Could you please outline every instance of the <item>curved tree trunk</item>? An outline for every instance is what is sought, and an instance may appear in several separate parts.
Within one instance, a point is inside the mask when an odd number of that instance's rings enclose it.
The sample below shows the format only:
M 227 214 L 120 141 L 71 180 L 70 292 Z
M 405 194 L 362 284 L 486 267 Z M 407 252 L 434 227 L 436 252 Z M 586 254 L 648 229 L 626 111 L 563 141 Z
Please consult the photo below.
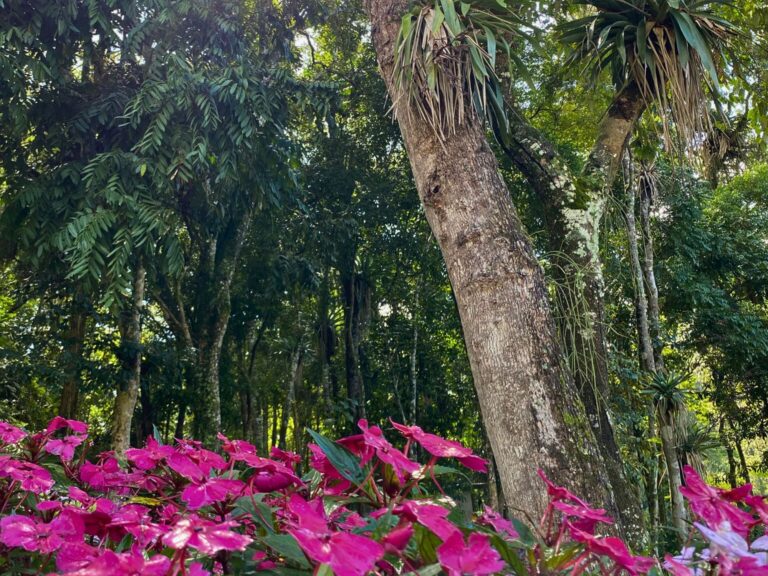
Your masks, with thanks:
M 511 509 L 524 511 L 536 520 L 547 505 L 546 491 L 535 471 L 539 468 L 615 513 L 615 506 L 605 468 L 573 383 L 561 366 L 561 356 L 542 271 L 498 171 L 496 160 L 479 123 L 463 125 L 442 144 L 432 130 L 414 114 L 397 117 L 428 222 L 444 258 L 458 306 L 476 389 L 505 496 Z M 391 83 L 394 44 L 402 15 L 409 5 L 406 0 L 368 0 L 367 5 L 372 24 L 372 35 L 381 70 L 393 100 L 397 98 Z
M 612 184 L 616 177 L 625 145 L 633 126 L 643 109 L 643 105 L 635 86 L 629 85 L 617 95 L 599 127 L 599 136 L 583 173 L 578 176 L 573 174 L 548 140 L 527 122 L 518 110 L 510 111 L 510 147 L 507 151 L 513 162 L 535 191 L 542 205 L 552 263 L 552 279 L 556 286 L 555 297 L 559 335 L 567 356 L 570 368 L 606 465 L 617 501 L 620 519 L 628 538 L 637 542 L 643 540 L 644 532 L 637 490 L 627 482 L 622 461 L 608 412 L 608 400 L 610 396 L 609 375 L 604 320 L 604 288 L 599 250 L 600 227 Z
M 144 304 L 144 299 L 146 272 L 142 264 L 138 264 L 135 273 L 131 305 L 120 320 L 122 376 L 114 407 L 112 429 L 112 445 L 115 452 L 120 457 L 130 446 L 130 437 L 132 420 L 141 384 L 141 351 L 140 347 L 141 325 L 141 316 Z

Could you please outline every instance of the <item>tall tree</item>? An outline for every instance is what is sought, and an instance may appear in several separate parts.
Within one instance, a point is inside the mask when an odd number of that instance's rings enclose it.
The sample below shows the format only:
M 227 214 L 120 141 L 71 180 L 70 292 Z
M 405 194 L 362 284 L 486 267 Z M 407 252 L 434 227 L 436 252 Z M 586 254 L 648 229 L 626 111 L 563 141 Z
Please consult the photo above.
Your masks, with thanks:
M 589 493 L 611 510 L 616 509 L 605 470 L 572 380 L 563 369 L 543 273 L 509 197 L 494 156 L 484 136 L 482 121 L 470 115 L 454 125 L 452 133 L 442 137 L 431 123 L 415 109 L 394 81 L 396 43 L 408 3 L 401 0 L 376 0 L 365 3 L 372 23 L 372 35 L 381 71 L 393 101 L 398 103 L 396 114 L 426 216 L 443 255 L 457 302 L 478 396 L 508 505 L 536 516 L 547 506 L 545 493 L 536 480 L 536 468 L 542 468 L 553 477 Z M 458 107 L 464 111 L 471 94 L 461 89 L 457 91 Z M 434 47 L 453 55 L 450 43 Z

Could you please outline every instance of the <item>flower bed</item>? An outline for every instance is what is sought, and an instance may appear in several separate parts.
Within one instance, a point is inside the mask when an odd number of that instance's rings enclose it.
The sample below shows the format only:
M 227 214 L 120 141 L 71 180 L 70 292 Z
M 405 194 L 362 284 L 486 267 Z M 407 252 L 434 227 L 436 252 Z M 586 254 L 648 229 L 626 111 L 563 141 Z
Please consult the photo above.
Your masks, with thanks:
M 611 519 L 541 473 L 551 500 L 536 530 L 486 509 L 474 518 L 465 518 L 444 494 L 437 477 L 450 469 L 438 463 L 448 459 L 474 471 L 485 472 L 486 463 L 466 447 L 411 426 L 392 423 L 404 446 L 394 447 L 379 428 L 360 420 L 361 433 L 335 442 L 312 431 L 310 471 L 299 477 L 299 455 L 274 448 L 268 458 L 259 456 L 253 444 L 220 436 L 220 452 L 214 452 L 191 440 L 178 440 L 173 447 L 150 438 L 144 448 L 129 449 L 122 463 L 109 451 L 88 459 L 89 446 L 86 423 L 56 417 L 42 433 L 30 434 L 9 424 L 0 422 L 0 570 L 4 574 L 56 573 L 87 576 L 246 574 L 267 574 L 341 576 L 411 574 L 415 576 L 514 574 L 646 573 L 663 569 L 675 574 L 768 574 L 768 537 L 763 535 L 768 515 L 768 505 L 747 486 L 730 491 L 709 487 L 688 467 L 683 492 L 697 518 L 691 540 L 680 555 L 661 561 L 633 554 L 619 537 L 596 535 Z M 430 458 L 424 465 L 409 456 L 414 443 Z

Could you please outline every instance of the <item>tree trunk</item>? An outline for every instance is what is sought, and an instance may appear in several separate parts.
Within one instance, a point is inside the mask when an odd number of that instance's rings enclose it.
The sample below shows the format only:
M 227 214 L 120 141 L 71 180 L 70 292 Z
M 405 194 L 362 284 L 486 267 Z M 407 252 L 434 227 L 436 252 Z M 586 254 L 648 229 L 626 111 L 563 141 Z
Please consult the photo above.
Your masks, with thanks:
M 728 436 L 725 430 L 726 420 L 725 418 L 721 418 L 719 426 L 720 443 L 725 447 L 729 469 L 727 475 L 728 481 L 731 488 L 735 488 L 738 486 L 737 475 L 737 467 L 733 445 Z
M 638 347 L 640 366 L 641 370 L 647 373 L 655 373 L 656 369 L 655 365 L 654 352 L 649 327 L 648 302 L 646 297 L 644 275 L 639 256 L 638 239 L 635 212 L 637 186 L 630 167 L 626 184 L 627 198 L 625 215 L 627 230 L 629 250 L 635 297 L 635 314 L 637 326 Z
M 744 483 L 750 483 L 751 481 L 749 472 L 749 468 L 746 460 L 742 445 L 741 439 L 737 435 L 735 438 L 735 444 L 737 452 L 741 466 L 741 473 L 742 479 Z M 733 426 L 730 427 L 733 429 Z
M 648 297 L 649 329 L 654 351 L 654 364 L 657 371 L 664 371 L 663 344 L 660 333 L 660 318 L 659 297 L 654 268 L 654 247 L 650 220 L 653 197 L 653 190 L 647 185 L 643 185 L 640 190 L 640 213 L 642 232 L 644 257 L 643 264 L 643 270 Z
M 141 378 L 141 318 L 144 305 L 144 299 L 146 272 L 143 266 L 140 262 L 136 267 L 130 308 L 122 313 L 119 323 L 121 338 L 121 353 L 122 375 L 119 389 L 115 399 L 112 428 L 112 448 L 120 458 L 130 446 L 130 437 L 132 420 L 140 388 Z
M 662 447 L 664 453 L 667 469 L 670 492 L 672 512 L 672 525 L 676 532 L 679 539 L 684 539 L 687 533 L 687 516 L 683 498 L 680 492 L 682 481 L 681 469 L 677 454 L 677 443 L 673 425 L 670 422 L 660 421 L 660 428 Z
M 289 420 L 294 414 L 296 395 L 298 380 L 302 374 L 303 348 L 302 342 L 299 341 L 291 356 L 291 368 L 285 400 L 282 411 L 280 427 L 279 446 L 284 449 L 287 447 L 287 433 Z
M 627 228 L 628 242 L 634 289 L 635 312 L 638 341 L 639 362 L 641 373 L 651 374 L 656 372 L 654 353 L 649 327 L 648 310 L 643 269 L 640 261 L 635 211 L 638 188 L 634 173 L 631 159 L 629 159 L 625 183 L 627 198 L 625 214 Z M 649 463 L 646 481 L 646 493 L 649 510 L 649 527 L 655 543 L 658 515 L 658 499 L 657 495 L 658 471 L 656 450 L 653 450 Z M 649 430 L 649 439 L 656 439 L 655 408 L 651 402 L 648 407 Z
M 345 367 L 347 383 L 347 398 L 351 402 L 353 414 L 353 423 L 356 423 L 359 418 L 365 418 L 365 404 L 362 369 L 361 368 L 360 349 L 366 322 L 366 300 L 369 296 L 365 280 L 360 273 L 355 270 L 353 257 L 348 271 L 342 278 L 342 297 L 344 305 L 345 333 Z
M 433 130 L 417 116 L 401 110 L 398 119 L 418 190 L 430 226 L 443 255 L 458 306 L 476 389 L 507 502 L 512 508 L 538 519 L 548 504 L 546 490 L 536 474 L 537 468 L 615 513 L 616 509 L 603 463 L 572 380 L 563 369 L 543 273 L 514 208 L 480 124 L 467 122 L 441 144 Z M 367 5 L 372 24 L 372 35 L 383 77 L 387 83 L 392 100 L 399 100 L 391 82 L 394 44 L 402 15 L 409 5 L 406 0 L 368 0 Z
M 64 340 L 64 360 L 66 375 L 62 390 L 58 412 L 60 416 L 74 420 L 77 416 L 79 400 L 79 391 L 81 382 L 82 358 L 86 324 L 86 314 L 80 307 L 78 296 L 73 296 L 72 309 L 69 319 L 69 324 Z
M 513 162 L 532 187 L 540 201 L 548 234 L 559 336 L 566 353 L 569 366 L 606 465 L 623 523 L 631 540 L 640 541 L 644 535 L 639 499 L 635 489 L 626 480 L 623 463 L 608 412 L 610 393 L 603 304 L 604 287 L 599 249 L 600 226 L 611 187 L 616 177 L 625 145 L 633 127 L 644 106 L 635 86 L 630 84 L 615 97 L 598 130 L 599 135 L 583 173 L 579 176 L 574 175 L 549 141 L 529 124 L 518 110 L 510 110 L 510 147 L 507 151 Z

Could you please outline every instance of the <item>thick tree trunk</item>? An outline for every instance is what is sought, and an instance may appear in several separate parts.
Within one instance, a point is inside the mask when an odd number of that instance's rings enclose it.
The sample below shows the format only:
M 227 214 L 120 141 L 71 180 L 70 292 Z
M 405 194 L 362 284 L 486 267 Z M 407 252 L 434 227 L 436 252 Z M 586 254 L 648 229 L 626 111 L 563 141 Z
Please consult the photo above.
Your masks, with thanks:
M 417 117 L 402 110 L 398 119 L 425 214 L 443 255 L 458 306 L 475 385 L 507 501 L 511 508 L 528 513 L 533 520 L 538 518 L 547 505 L 546 491 L 535 473 L 538 468 L 614 513 L 616 509 L 605 469 L 572 379 L 564 372 L 542 271 L 498 171 L 495 158 L 478 123 L 461 125 L 444 143 L 438 140 L 433 130 Z M 402 15 L 409 5 L 406 0 L 368 0 L 367 5 L 372 24 L 372 35 L 381 69 L 393 100 L 399 99 L 391 84 L 394 45 Z
M 342 278 L 342 298 L 344 306 L 345 332 L 345 368 L 347 383 L 347 398 L 352 403 L 353 417 L 353 422 L 366 417 L 365 410 L 365 399 L 361 361 L 360 349 L 367 321 L 367 317 L 370 295 L 365 281 L 361 274 L 354 270 L 354 261 L 353 259 L 349 273 Z
M 130 308 L 123 313 L 120 320 L 122 376 L 119 389 L 115 399 L 112 428 L 112 448 L 119 457 L 130 447 L 130 437 L 132 420 L 140 388 L 141 378 L 141 319 L 144 302 L 146 272 L 142 264 L 138 264 L 135 271 Z
M 81 379 L 81 369 L 83 348 L 85 336 L 86 315 L 80 308 L 75 295 L 72 304 L 72 311 L 70 315 L 68 328 L 64 340 L 64 358 L 66 369 L 66 376 L 63 384 L 58 413 L 59 415 L 72 420 L 77 417 Z

